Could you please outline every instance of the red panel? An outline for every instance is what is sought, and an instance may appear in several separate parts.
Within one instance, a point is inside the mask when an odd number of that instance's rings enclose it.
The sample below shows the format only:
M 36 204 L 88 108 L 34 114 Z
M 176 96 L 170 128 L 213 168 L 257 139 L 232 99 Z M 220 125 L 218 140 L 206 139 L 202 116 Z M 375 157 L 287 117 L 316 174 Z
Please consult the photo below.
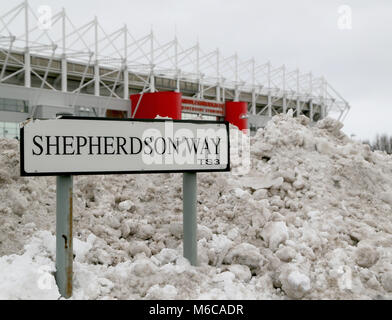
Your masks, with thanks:
M 138 119 L 154 119 L 158 116 L 163 117 L 167 117 L 171 118 L 175 120 L 181 120 L 182 116 L 182 94 L 175 92 L 157 92 L 155 93 L 147 93 L 143 94 L 141 101 L 136 113 L 135 118 Z M 141 94 L 131 95 L 130 97 L 132 105 L 131 109 L 133 114 L 138 104 Z
M 248 121 L 247 117 L 248 111 L 248 104 L 245 102 L 226 102 L 226 113 L 225 120 L 234 125 L 238 127 L 241 131 L 249 128 L 248 125 Z

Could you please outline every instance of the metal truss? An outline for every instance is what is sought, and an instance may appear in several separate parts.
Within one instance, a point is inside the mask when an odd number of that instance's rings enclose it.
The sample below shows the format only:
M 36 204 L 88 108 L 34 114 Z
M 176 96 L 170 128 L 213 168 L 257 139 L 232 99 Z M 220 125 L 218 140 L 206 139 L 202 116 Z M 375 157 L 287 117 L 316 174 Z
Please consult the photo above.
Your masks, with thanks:
M 340 120 L 344 120 L 350 108 L 348 103 L 323 77 L 317 78 L 310 73 L 304 74 L 297 70 L 288 70 L 285 66 L 275 67 L 269 62 L 261 65 L 256 63 L 254 58 L 243 61 L 236 54 L 226 57 L 222 55 L 219 49 L 206 53 L 200 47 L 199 42 L 189 48 L 184 48 L 175 35 L 174 40 L 167 43 L 160 43 L 152 30 L 144 37 L 135 37 L 125 25 L 118 30 L 106 33 L 96 17 L 82 26 L 75 26 L 64 10 L 54 13 L 51 19 L 50 27 L 43 27 L 39 17 L 26 0 L 0 16 L 0 84 L 11 83 L 12 78 L 23 79 L 24 88 L 32 88 L 32 76 L 39 81 L 38 88 L 75 95 L 71 106 L 79 104 L 79 95 L 86 95 L 86 88 L 93 88 L 93 96 L 98 97 L 106 96 L 108 102 L 117 99 L 129 100 L 130 89 L 131 85 L 139 87 L 141 93 L 158 91 L 155 81 L 159 77 L 175 81 L 177 91 L 181 91 L 181 84 L 186 82 L 195 84 L 197 88 L 195 98 L 204 99 L 207 92 L 214 92 L 215 101 L 221 102 L 227 99 L 237 101 L 245 96 L 250 97 L 250 115 L 262 115 L 270 117 L 291 108 L 300 116 L 306 107 L 312 120 L 315 105 L 321 110 L 322 116 L 335 115 Z M 68 88 L 68 77 L 75 77 L 80 80 L 76 87 Z M 49 81 L 48 77 L 60 69 L 60 74 L 55 81 Z M 266 98 L 266 104 L 259 103 L 260 96 Z M 69 71 L 70 62 L 76 67 Z M 34 94 L 43 95 L 44 91 L 35 92 Z

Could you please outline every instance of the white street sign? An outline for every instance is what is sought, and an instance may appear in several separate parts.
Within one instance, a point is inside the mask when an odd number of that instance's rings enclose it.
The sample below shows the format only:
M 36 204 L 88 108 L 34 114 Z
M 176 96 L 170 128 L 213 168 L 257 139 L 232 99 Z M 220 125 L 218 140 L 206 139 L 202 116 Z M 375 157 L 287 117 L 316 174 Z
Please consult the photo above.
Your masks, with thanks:
M 41 120 L 31 120 L 21 125 L 21 176 L 91 175 L 106 174 L 143 173 L 190 172 L 230 171 L 229 140 L 229 126 L 227 122 L 198 121 L 148 120 L 119 120 L 95 118 L 63 117 L 59 119 Z

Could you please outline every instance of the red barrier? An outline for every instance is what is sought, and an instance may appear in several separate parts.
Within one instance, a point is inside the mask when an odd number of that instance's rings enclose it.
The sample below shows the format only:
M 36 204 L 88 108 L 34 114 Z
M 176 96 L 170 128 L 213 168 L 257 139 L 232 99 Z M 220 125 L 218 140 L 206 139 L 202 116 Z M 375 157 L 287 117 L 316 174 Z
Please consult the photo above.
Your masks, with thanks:
M 238 127 L 241 131 L 249 128 L 248 125 L 248 120 L 247 116 L 248 112 L 248 104 L 245 102 L 226 102 L 226 111 L 225 120 L 234 125 Z
M 182 116 L 182 94 L 175 92 L 157 92 L 153 93 L 144 93 L 140 101 L 141 94 L 132 95 L 130 96 L 131 102 L 131 106 L 132 114 L 134 113 L 136 108 L 139 102 L 139 106 L 134 117 L 136 119 L 154 119 L 158 116 L 163 117 L 167 117 L 171 118 L 175 120 L 181 120 Z

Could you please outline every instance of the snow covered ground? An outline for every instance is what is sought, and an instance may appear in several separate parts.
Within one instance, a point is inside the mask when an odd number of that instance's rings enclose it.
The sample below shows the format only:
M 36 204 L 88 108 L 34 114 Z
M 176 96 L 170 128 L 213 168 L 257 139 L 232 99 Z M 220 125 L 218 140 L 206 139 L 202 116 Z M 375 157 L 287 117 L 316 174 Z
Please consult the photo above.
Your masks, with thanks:
M 230 173 L 198 174 L 198 245 L 200 266 L 192 267 L 182 256 L 182 178 L 180 174 L 104 176 L 83 176 L 74 178 L 74 299 L 392 299 L 392 157 L 379 152 L 371 152 L 368 146 L 352 141 L 340 131 L 342 124 L 328 118 L 311 127 L 306 117 L 294 118 L 290 114 L 277 116 L 251 139 L 251 171 L 243 176 Z M 19 154 L 17 141 L 0 139 L 0 299 L 59 299 L 53 275 L 55 268 L 55 178 L 23 178 L 19 177 Z

